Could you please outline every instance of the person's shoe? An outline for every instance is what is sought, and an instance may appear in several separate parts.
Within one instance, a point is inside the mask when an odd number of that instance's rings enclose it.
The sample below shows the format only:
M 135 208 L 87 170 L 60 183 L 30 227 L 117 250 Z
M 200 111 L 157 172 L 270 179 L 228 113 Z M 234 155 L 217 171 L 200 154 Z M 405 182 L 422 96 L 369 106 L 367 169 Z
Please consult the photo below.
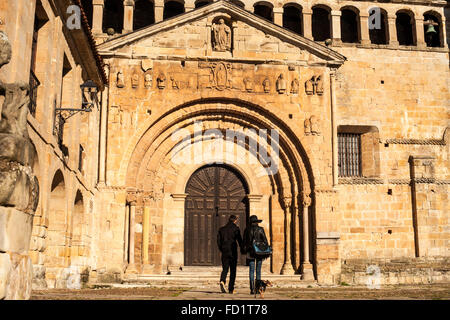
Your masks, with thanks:
M 229 290 L 229 294 L 235 294 L 234 290 Z
M 226 293 L 225 284 L 223 281 L 220 281 L 220 288 L 222 293 Z

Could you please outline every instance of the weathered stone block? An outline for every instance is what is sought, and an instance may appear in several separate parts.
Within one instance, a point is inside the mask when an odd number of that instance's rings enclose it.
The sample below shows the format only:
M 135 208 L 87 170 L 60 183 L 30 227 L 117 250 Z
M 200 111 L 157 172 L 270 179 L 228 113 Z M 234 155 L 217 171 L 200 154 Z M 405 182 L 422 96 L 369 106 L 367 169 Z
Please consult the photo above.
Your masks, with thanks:
M 16 136 L 9 134 L 0 133 L 0 158 L 4 158 L 12 161 L 17 162 L 25 166 L 33 166 L 35 157 L 36 157 L 36 152 L 34 147 L 30 140 L 25 138 Z
M 5 252 L 26 253 L 29 249 L 29 245 L 32 229 L 33 216 L 13 208 L 0 207 L 0 251 Z

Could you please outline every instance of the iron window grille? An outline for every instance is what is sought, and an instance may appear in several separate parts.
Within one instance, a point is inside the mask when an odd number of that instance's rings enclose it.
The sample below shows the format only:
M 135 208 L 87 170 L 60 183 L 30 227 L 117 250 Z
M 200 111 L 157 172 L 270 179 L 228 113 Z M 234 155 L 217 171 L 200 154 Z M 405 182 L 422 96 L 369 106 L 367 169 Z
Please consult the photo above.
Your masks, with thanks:
M 357 177 L 361 176 L 362 169 L 361 154 L 361 134 L 347 133 L 338 133 L 338 172 L 340 177 Z

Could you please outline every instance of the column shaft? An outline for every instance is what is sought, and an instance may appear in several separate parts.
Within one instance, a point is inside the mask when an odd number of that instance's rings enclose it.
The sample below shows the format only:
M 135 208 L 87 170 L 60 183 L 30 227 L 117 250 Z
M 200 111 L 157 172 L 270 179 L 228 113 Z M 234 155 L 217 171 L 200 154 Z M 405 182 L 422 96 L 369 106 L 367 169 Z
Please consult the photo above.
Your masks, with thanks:
M 389 36 L 389 44 L 392 45 L 397 45 L 399 44 L 397 38 L 396 22 L 396 18 L 395 16 L 393 17 L 388 17 Z
M 304 11 L 303 14 L 303 36 L 309 39 L 313 39 L 312 32 L 312 11 Z
M 104 4 L 104 0 L 93 0 L 93 4 L 92 31 L 95 34 L 102 33 L 103 25 L 103 16 Z

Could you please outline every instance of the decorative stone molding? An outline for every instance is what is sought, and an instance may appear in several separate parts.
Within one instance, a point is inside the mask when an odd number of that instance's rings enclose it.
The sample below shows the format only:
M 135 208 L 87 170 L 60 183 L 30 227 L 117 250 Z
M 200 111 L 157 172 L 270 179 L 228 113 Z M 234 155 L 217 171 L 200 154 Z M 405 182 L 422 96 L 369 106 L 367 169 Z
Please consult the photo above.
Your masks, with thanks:
M 446 144 L 445 140 L 443 138 L 442 140 L 436 139 L 409 139 L 395 138 L 393 139 L 387 139 L 386 138 L 385 143 L 390 144 L 402 144 L 423 145 L 438 145 L 445 146 Z
M 373 185 L 384 184 L 384 180 L 383 179 L 373 178 L 357 177 L 353 177 L 351 178 L 339 178 L 338 180 L 339 184 L 349 184 L 351 185 L 364 184 L 368 185 L 369 184 Z

